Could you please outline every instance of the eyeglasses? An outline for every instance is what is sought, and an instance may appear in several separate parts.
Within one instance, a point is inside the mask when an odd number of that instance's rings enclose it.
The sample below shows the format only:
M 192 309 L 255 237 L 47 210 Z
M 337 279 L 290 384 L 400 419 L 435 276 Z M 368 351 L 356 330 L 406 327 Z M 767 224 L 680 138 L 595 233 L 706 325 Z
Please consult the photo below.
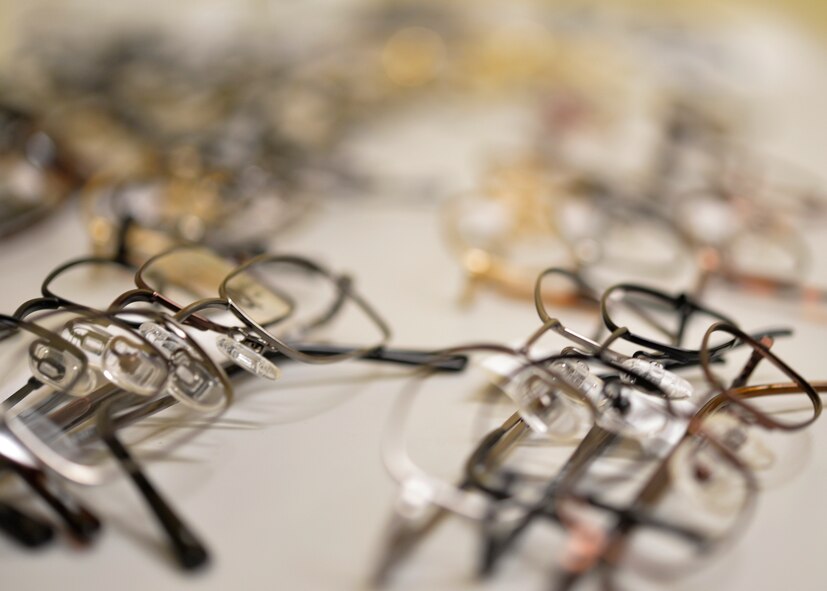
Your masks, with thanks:
M 623 578 L 624 574 L 615 572 L 620 561 L 662 581 L 676 576 L 697 564 L 697 559 L 735 537 L 744 526 L 753 507 L 757 488 L 757 474 L 767 462 L 766 450 L 756 439 L 755 426 L 772 429 L 797 430 L 809 425 L 820 413 L 821 401 L 817 393 L 827 391 L 827 385 L 821 382 L 811 385 L 769 350 L 769 341 L 759 342 L 730 325 L 722 324 L 710 327 L 707 336 L 723 330 L 749 344 L 751 355 L 728 389 L 705 363 L 704 371 L 715 395 L 694 415 L 682 440 L 649 478 L 631 502 L 631 511 L 618 514 L 615 524 L 597 550 L 610 576 Z M 768 360 L 791 382 L 754 386 L 744 386 L 761 360 Z M 772 417 L 757 404 L 775 399 L 796 406 L 806 419 L 791 424 Z M 678 528 L 648 527 L 646 521 L 652 517 Z M 707 337 L 704 343 L 704 358 L 708 360 L 709 350 Z M 579 577 L 579 572 L 571 572 L 570 576 Z
M 13 380 L 14 394 L 9 393 L 7 379 L 3 380 L 3 402 L 0 414 L 0 467 L 14 472 L 23 479 L 35 494 L 47 504 L 64 523 L 71 536 L 80 544 L 91 543 L 102 524 L 89 510 L 78 504 L 69 496 L 56 478 L 47 471 L 42 470 L 36 458 L 9 429 L 6 419 L 6 410 L 17 401 L 40 387 L 40 383 L 33 377 L 27 377 L 24 368 L 22 374 Z M 67 384 L 77 380 L 85 367 L 85 358 L 73 345 L 36 325 L 5 316 L 0 316 L 0 330 L 4 379 L 10 368 L 16 371 L 29 366 L 29 362 L 19 363 L 19 355 L 8 355 L 19 343 L 12 343 L 10 337 L 15 336 L 17 341 L 23 341 L 23 348 L 48 342 L 66 354 L 65 358 L 77 360 L 80 366 L 55 367 L 58 374 L 62 372 Z M 15 510 L 11 516 L 20 515 L 20 519 L 12 521 L 3 531 L 10 531 L 13 538 L 28 544 L 43 544 L 51 539 L 51 527 L 25 514 Z M 28 529 L 33 525 L 35 530 L 31 535 Z
M 538 272 L 554 258 L 563 258 L 563 263 L 595 272 L 599 268 L 617 270 L 628 269 L 649 275 L 669 275 L 685 264 L 686 248 L 667 220 L 653 207 L 612 193 L 608 186 L 595 181 L 583 180 L 565 170 L 555 173 L 553 166 L 545 167 L 538 162 L 530 161 L 494 170 L 484 188 L 477 193 L 456 198 L 446 209 L 447 236 L 469 276 L 469 290 L 478 282 L 489 282 L 508 295 L 528 298 Z M 549 291 L 549 303 L 561 303 Z
M 232 397 L 232 390 L 225 374 L 187 333 L 169 317 L 131 309 L 127 315 L 140 328 L 134 329 L 116 315 L 66 309 L 37 316 L 37 323 L 53 325 L 67 340 L 58 337 L 38 339 L 26 349 L 33 375 L 24 388 L 13 393 L 7 401 L 4 420 L 12 434 L 46 466 L 71 481 L 95 484 L 111 477 L 112 471 L 106 460 L 113 456 L 139 489 L 168 535 L 179 564 L 185 568 L 195 568 L 206 562 L 208 554 L 202 544 L 151 483 L 123 441 L 130 441 L 129 447 L 163 438 L 171 445 L 184 434 L 173 436 L 169 431 L 177 422 L 169 416 L 171 408 L 215 416 L 226 408 Z M 150 425 L 137 419 L 163 412 L 170 423 Z M 64 343 L 76 344 L 67 348 Z
M 284 231 L 308 212 L 310 197 L 286 196 L 287 190 L 264 169 L 252 167 L 242 168 L 239 172 L 202 170 L 197 154 L 188 158 L 184 152 L 171 165 L 182 169 L 124 180 L 100 178 L 86 185 L 82 195 L 88 226 L 94 242 L 94 251 L 101 255 L 115 256 L 120 242 L 126 243 L 132 262 L 140 262 L 180 242 L 198 243 L 227 252 L 259 252 L 265 237 Z
M 31 115 L 4 104 L 0 104 L 0 204 L 0 239 L 28 227 L 54 211 L 79 180 L 66 165 L 66 156 L 54 140 Z
M 133 301 L 155 301 L 175 312 L 181 320 L 219 333 L 219 347 L 258 359 L 262 350 L 273 350 L 288 358 L 307 363 L 328 363 L 361 357 L 372 360 L 416 365 L 433 361 L 433 355 L 409 350 L 396 350 L 384 347 L 390 337 L 390 330 L 386 322 L 352 286 L 349 277 L 334 274 L 313 261 L 299 256 L 260 255 L 236 267 L 200 247 L 177 247 L 150 259 L 137 272 L 135 278 L 138 289 L 119 298 L 113 305 L 117 307 Z M 363 344 L 348 346 L 310 342 L 308 347 L 293 343 L 307 337 L 318 329 L 327 328 L 334 321 L 346 326 Z M 230 313 L 221 322 L 208 320 L 200 314 L 212 308 Z M 446 370 L 459 370 L 464 362 L 454 358 L 443 363 Z
M 166 416 L 176 409 L 214 416 L 229 405 L 232 391 L 225 375 L 190 338 L 185 327 L 166 315 L 131 307 L 102 313 L 76 307 L 85 298 L 82 287 L 87 274 L 114 277 L 115 294 L 124 289 L 123 280 L 133 272 L 127 264 L 106 259 L 92 258 L 70 261 L 49 274 L 42 287 L 43 296 L 20 306 L 18 316 L 57 323 L 57 328 L 80 349 L 68 357 L 53 347 L 44 346 L 36 351 L 44 366 L 34 379 L 39 386 L 17 392 L 5 418 L 16 437 L 34 452 L 40 462 L 71 480 L 95 484 L 111 473 L 102 461 L 113 455 L 142 493 L 167 534 L 180 566 L 194 569 L 208 560 L 207 550 L 139 468 L 130 449 L 163 433 L 164 438 L 177 440 L 165 432 L 176 425 L 175 417 Z M 348 279 L 336 279 L 308 260 L 297 257 L 262 257 L 236 269 L 208 251 L 191 249 L 197 255 L 150 261 L 137 273 L 139 289 L 130 289 L 122 299 L 132 304 L 138 301 L 159 302 L 178 311 L 182 321 L 191 320 L 202 329 L 217 327 L 219 348 L 240 366 L 264 377 L 277 377 L 278 369 L 267 358 L 286 353 L 261 341 L 253 332 L 247 340 L 261 347 L 250 356 L 230 336 L 243 329 L 242 319 L 265 331 L 292 321 L 278 336 L 289 333 L 291 338 L 304 339 L 337 316 L 352 296 Z M 336 361 L 363 355 L 382 360 L 419 364 L 435 359 L 432 354 L 415 351 L 328 346 L 321 344 L 297 350 L 297 355 L 316 355 L 322 361 Z M 175 302 L 188 295 L 187 290 L 175 292 L 174 287 L 206 287 L 217 268 L 222 298 L 199 298 L 184 308 Z M 218 323 L 200 315 L 197 306 L 227 308 L 232 304 L 240 315 L 231 323 Z M 442 370 L 459 371 L 466 360 L 457 356 L 440 362 Z M 363 313 L 384 328 L 384 324 L 357 295 Z M 279 275 L 287 275 L 289 291 L 272 283 Z M 51 424 L 57 416 L 60 425 L 42 432 L 36 425 Z M 70 377 L 54 367 L 78 367 Z M 298 313 L 293 302 L 302 302 L 304 313 Z M 154 290 L 148 281 L 161 281 Z M 277 373 L 266 375 L 269 366 Z M 38 391 L 45 383 L 50 389 Z M 158 430 L 159 412 L 163 420 Z
M 698 560 L 709 555 L 737 537 L 744 529 L 754 508 L 758 485 L 753 467 L 755 456 L 749 457 L 755 447 L 743 433 L 743 423 L 728 412 L 716 409 L 726 406 L 726 397 L 718 396 L 699 412 L 691 430 L 666 462 L 655 472 L 632 502 L 632 511 L 618 514 L 618 518 L 597 549 L 599 555 L 591 559 L 589 568 L 599 568 L 601 564 L 610 586 L 619 583 L 643 589 L 642 577 L 662 585 L 698 567 Z M 794 382 L 749 387 L 732 390 L 729 394 L 744 401 L 754 398 L 783 398 L 788 395 L 801 396 L 800 388 Z M 651 528 L 647 521 L 659 517 L 677 528 Z M 819 383 L 816 388 L 822 392 L 827 391 L 827 385 Z M 582 573 L 572 572 L 570 576 L 577 578 Z
M 513 349 L 492 344 L 453 349 L 445 353 L 482 354 L 514 358 L 506 370 L 499 386 L 516 404 L 518 411 L 485 436 L 467 459 L 464 478 L 455 485 L 421 467 L 409 454 L 405 441 L 405 417 L 413 412 L 411 406 L 426 373 L 401 398 L 391 418 L 385 446 L 386 465 L 401 486 L 397 512 L 391 522 L 388 544 L 376 572 L 377 580 L 386 580 L 392 569 L 446 513 L 460 515 L 478 524 L 486 533 L 481 571 L 488 574 L 531 522 L 540 517 L 551 519 L 573 537 L 602 531 L 587 520 L 590 513 L 598 515 L 600 524 L 614 521 L 645 532 L 649 537 L 673 540 L 668 546 L 684 556 L 695 556 L 733 536 L 747 519 L 757 483 L 752 470 L 764 461 L 761 443 L 744 443 L 745 421 L 773 428 L 800 429 L 813 422 L 820 412 L 821 402 L 816 390 L 768 349 L 773 337 L 790 333 L 784 329 L 750 335 L 723 319 L 727 317 L 683 296 L 676 297 L 642 286 L 621 285 L 609 289 L 602 298 L 605 323 L 613 334 L 603 343 L 573 332 L 548 314 L 542 292 L 542 274 L 535 287 L 535 303 L 543 324 L 521 348 Z M 671 518 L 676 508 L 653 512 L 588 491 L 601 489 L 590 467 L 622 441 L 638 441 L 651 462 L 681 472 L 679 490 L 702 505 L 688 522 Z M 787 423 L 739 399 L 742 394 L 759 400 L 759 389 L 744 389 L 761 360 L 767 360 L 791 382 L 787 385 L 812 412 L 799 422 Z M 558 471 L 537 480 L 528 473 L 501 465 L 506 453 L 531 432 L 581 443 Z M 708 383 L 703 390 L 645 357 L 629 357 L 611 349 L 611 343 L 622 338 L 652 350 L 649 358 L 666 360 L 672 368 L 685 369 L 700 365 Z M 744 350 L 750 357 L 728 390 L 711 366 L 721 364 L 734 350 Z M 554 331 L 575 344 L 545 358 L 528 353 L 543 335 Z M 616 324 L 622 306 L 638 326 L 653 325 L 660 329 L 655 341 Z M 704 477 L 694 467 L 705 462 L 721 488 L 704 489 Z M 616 472 L 608 486 L 622 491 L 619 480 L 635 481 L 634 473 Z M 724 511 L 715 528 L 702 528 L 710 510 Z M 675 347 L 700 332 L 699 350 Z M 677 390 L 692 396 L 692 402 L 673 401 Z M 612 292 L 618 304 L 607 314 L 606 308 Z M 695 410 L 709 395 L 714 397 L 700 412 Z M 711 413 L 723 405 L 730 405 L 733 411 Z M 699 322 L 699 331 L 690 331 L 689 321 Z M 657 551 L 644 556 L 656 561 Z M 573 568 L 570 556 L 563 567 Z
M 469 471 L 459 485 L 451 484 L 421 468 L 409 455 L 405 442 L 405 418 L 422 382 L 430 376 L 427 370 L 414 381 L 415 385 L 402 395 L 388 425 L 384 450 L 386 466 L 401 487 L 398 510 L 392 526 L 391 541 L 377 571 L 377 578 L 386 578 L 392 566 L 407 553 L 423 531 L 435 523 L 436 516 L 426 519 L 423 527 L 413 525 L 431 507 L 437 507 L 437 515 L 447 511 L 483 524 L 494 514 L 498 499 L 504 500 L 503 519 L 513 520 L 526 513 L 525 505 L 513 504 L 513 494 L 493 493 L 490 486 L 481 484 L 475 467 L 485 463 L 480 457 L 487 455 L 503 438 L 514 437 L 510 430 L 534 426 L 535 430 L 571 438 L 580 433 L 584 416 L 592 415 L 592 422 L 608 418 L 605 402 L 610 406 L 621 388 L 615 391 L 579 365 L 588 360 L 614 366 L 613 362 L 574 353 L 536 361 L 527 357 L 529 348 L 550 325 L 545 325 L 527 340 L 521 349 L 512 349 L 494 344 L 455 348 L 444 351 L 446 355 L 492 354 L 512 357 L 518 368 L 509 374 L 508 383 L 500 387 L 519 402 L 521 419 L 516 415 L 506 420 L 504 427 L 489 434 L 468 461 Z M 653 395 L 659 388 L 640 375 L 636 385 L 623 385 L 624 396 L 631 390 L 641 389 L 644 397 Z M 646 405 L 646 400 L 636 398 L 637 402 L 628 406 Z M 609 421 L 612 428 L 621 429 L 616 422 Z M 544 398 L 539 404 L 534 393 Z M 661 393 L 660 400 L 666 400 L 668 395 Z
M 699 359 L 701 349 L 688 349 L 681 345 L 687 342 L 700 344 L 705 330 L 716 322 L 735 323 L 726 316 L 701 304 L 691 297 L 683 294 L 674 296 L 643 286 L 627 284 L 618 284 L 605 291 L 601 299 L 601 315 L 606 326 L 611 332 L 623 327 L 627 330 L 620 338 L 680 361 L 695 361 Z M 733 347 L 738 340 L 734 338 L 723 340 L 719 338 L 710 349 L 710 354 L 714 355 Z
M 347 277 L 335 275 L 311 260 L 301 257 L 274 257 L 263 255 L 239 267 L 202 247 L 174 247 L 136 269 L 126 262 L 98 257 L 76 259 L 59 266 L 46 277 L 41 288 L 42 296 L 21 305 L 14 315 L 21 318 L 37 310 L 69 305 L 85 305 L 116 310 L 126 305 L 142 302 L 155 303 L 177 314 L 180 321 L 200 329 L 216 332 L 219 349 L 255 373 L 277 376 L 278 371 L 270 360 L 289 359 L 314 363 L 327 363 L 356 358 L 374 361 L 413 365 L 435 362 L 431 352 L 383 346 L 390 334 L 386 323 L 365 299 L 353 290 Z M 316 332 L 336 330 L 369 345 L 341 345 L 317 340 Z M 461 371 L 465 364 L 464 358 L 440 359 L 440 366 L 446 371 Z M 220 320 L 212 320 L 204 314 L 215 309 L 224 312 Z M 93 280 L 96 290 L 87 289 Z

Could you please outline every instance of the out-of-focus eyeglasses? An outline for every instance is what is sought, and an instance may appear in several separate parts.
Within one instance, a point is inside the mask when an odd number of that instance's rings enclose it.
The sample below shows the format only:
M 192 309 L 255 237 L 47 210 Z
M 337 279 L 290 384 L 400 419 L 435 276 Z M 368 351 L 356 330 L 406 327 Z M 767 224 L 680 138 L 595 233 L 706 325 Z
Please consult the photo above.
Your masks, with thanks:
M 67 164 L 66 157 L 52 136 L 46 132 L 33 116 L 5 104 L 0 104 L 0 239 L 26 228 L 53 212 L 79 182 L 79 178 Z

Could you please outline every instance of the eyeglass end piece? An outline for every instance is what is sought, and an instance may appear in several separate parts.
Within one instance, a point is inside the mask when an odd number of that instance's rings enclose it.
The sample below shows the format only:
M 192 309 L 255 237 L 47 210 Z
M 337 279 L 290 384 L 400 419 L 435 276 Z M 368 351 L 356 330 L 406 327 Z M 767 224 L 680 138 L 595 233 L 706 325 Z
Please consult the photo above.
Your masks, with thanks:
M 194 545 L 189 545 L 184 548 L 180 548 L 176 550 L 176 557 L 179 564 L 184 570 L 191 571 L 197 570 L 206 566 L 210 562 L 209 554 L 205 548 L 199 544 Z
M 50 524 L 30 516 L 3 502 L 0 506 L 0 528 L 21 545 L 31 549 L 38 548 L 50 543 L 54 539 L 55 530 Z

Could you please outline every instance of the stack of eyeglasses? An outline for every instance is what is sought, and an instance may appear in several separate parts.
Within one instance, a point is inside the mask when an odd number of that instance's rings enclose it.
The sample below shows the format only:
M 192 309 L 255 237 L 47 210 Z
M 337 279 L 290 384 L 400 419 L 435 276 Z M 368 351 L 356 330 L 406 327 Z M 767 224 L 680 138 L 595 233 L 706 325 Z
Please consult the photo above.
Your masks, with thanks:
M 193 437 L 193 430 L 178 428 L 195 417 L 204 428 L 224 413 L 233 401 L 232 378 L 245 371 L 263 380 L 278 380 L 283 362 L 326 364 L 358 358 L 405 365 L 437 364 L 442 371 L 462 371 L 466 360 L 462 355 L 436 359 L 428 352 L 385 347 L 391 333 L 385 321 L 355 289 L 352 278 L 330 272 L 311 260 L 299 256 L 264 254 L 237 265 L 204 247 L 184 246 L 162 252 L 137 269 L 122 261 L 97 258 L 76 259 L 59 266 L 43 280 L 42 296 L 23 303 L 14 314 L 0 317 L 3 366 L 2 458 L 6 472 L 20 475 L 36 495 L 51 508 L 74 540 L 88 545 L 100 527 L 100 521 L 66 492 L 65 481 L 92 486 L 111 480 L 118 467 L 131 478 L 164 531 L 179 566 L 189 569 L 203 565 L 209 559 L 205 546 L 147 477 L 132 449 L 139 447 L 142 460 L 162 456 Z M 0 525 L 4 532 L 25 546 L 39 546 L 53 539 L 53 526 L 5 502 Z M 100 297 L 93 303 L 83 297 L 92 280 Z
M 520 346 L 479 343 L 445 349 L 444 355 L 465 355 L 477 360 L 486 378 L 477 381 L 477 395 L 469 398 L 469 383 L 422 368 L 398 396 L 387 428 L 384 449 L 385 465 L 400 487 L 375 579 L 383 584 L 448 515 L 471 522 L 481 539 L 476 565 L 479 575 L 489 577 L 515 552 L 529 552 L 527 536 L 545 524 L 554 529 L 553 535 L 531 536 L 531 545 L 541 544 L 542 568 L 555 589 L 569 589 L 590 576 L 604 589 L 658 589 L 686 574 L 744 530 L 761 485 L 778 476 L 797 449 L 771 439 L 778 433 L 790 438 L 820 417 L 827 381 L 809 382 L 770 350 L 775 340 L 792 336 L 785 327 L 748 333 L 729 317 L 686 294 L 673 295 L 643 285 L 618 283 L 599 297 L 600 325 L 595 338 L 579 333 L 549 315 L 543 295 L 547 281 L 570 272 L 553 267 L 540 275 L 535 287 L 535 303 L 541 324 Z M 469 450 L 455 460 L 460 476 L 452 481 L 445 471 L 445 448 Z M 442 417 L 461 405 L 466 421 Z

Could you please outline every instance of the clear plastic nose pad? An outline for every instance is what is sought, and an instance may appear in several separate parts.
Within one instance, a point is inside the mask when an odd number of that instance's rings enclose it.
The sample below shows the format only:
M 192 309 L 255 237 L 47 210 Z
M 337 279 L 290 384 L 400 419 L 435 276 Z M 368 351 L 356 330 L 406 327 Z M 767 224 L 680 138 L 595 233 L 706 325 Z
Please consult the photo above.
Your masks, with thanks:
M 585 406 L 574 401 L 568 396 L 559 392 L 559 385 L 555 385 L 553 379 L 540 370 L 531 368 L 521 371 L 500 387 L 516 404 L 521 417 L 533 431 L 547 435 L 556 440 L 567 441 L 579 437 L 588 421 L 588 414 Z
M 218 384 L 218 382 L 199 359 L 194 358 L 187 350 L 182 348 L 173 353 L 170 359 L 172 365 L 168 387 L 173 395 L 180 399 L 184 398 L 195 401 L 202 401 L 207 399 Z
M 101 327 L 86 323 L 76 322 L 66 328 L 64 335 L 67 340 L 79 348 L 92 360 L 99 360 L 104 353 L 108 342 L 113 338 L 113 335 Z
M 30 344 L 29 351 L 29 366 L 33 376 L 41 382 L 57 390 L 68 394 L 82 396 L 93 390 L 96 384 L 95 375 L 91 370 L 83 373 L 84 363 L 73 353 L 42 339 L 37 339 Z
M 603 397 L 604 381 L 592 373 L 589 367 L 585 362 L 575 359 L 566 359 L 564 360 L 557 360 L 550 365 L 550 369 L 570 386 L 576 389 L 589 399 L 595 405 L 599 403 Z
M 694 390 L 691 384 L 686 380 L 673 372 L 667 370 L 659 363 L 637 358 L 624 360 L 621 365 L 635 374 L 649 381 L 662 390 L 666 397 L 672 400 L 678 400 L 690 398 Z M 626 374 L 621 377 L 629 383 L 634 383 L 635 376 Z
M 133 341 L 122 336 L 117 336 L 110 339 L 103 353 L 101 363 L 104 374 L 111 382 L 124 390 L 137 395 L 148 396 L 158 393 L 168 376 L 167 361 L 158 353 L 150 349 L 141 343 Z
M 151 322 L 146 322 L 140 325 L 139 330 L 146 340 L 158 349 L 168 357 L 170 357 L 177 351 L 181 349 L 186 349 L 189 347 L 185 341 L 159 324 Z
M 234 363 L 243 369 L 259 377 L 270 380 L 277 380 L 281 374 L 280 368 L 250 346 L 225 335 L 220 335 L 216 341 L 218 349 L 228 358 Z
M 168 379 L 163 387 L 165 392 L 185 404 L 197 403 L 202 410 L 208 407 L 218 406 L 223 397 L 221 383 L 208 369 L 189 344 L 166 328 L 156 323 L 148 322 L 139 326 L 139 331 L 151 344 L 162 352 L 166 357 Z

